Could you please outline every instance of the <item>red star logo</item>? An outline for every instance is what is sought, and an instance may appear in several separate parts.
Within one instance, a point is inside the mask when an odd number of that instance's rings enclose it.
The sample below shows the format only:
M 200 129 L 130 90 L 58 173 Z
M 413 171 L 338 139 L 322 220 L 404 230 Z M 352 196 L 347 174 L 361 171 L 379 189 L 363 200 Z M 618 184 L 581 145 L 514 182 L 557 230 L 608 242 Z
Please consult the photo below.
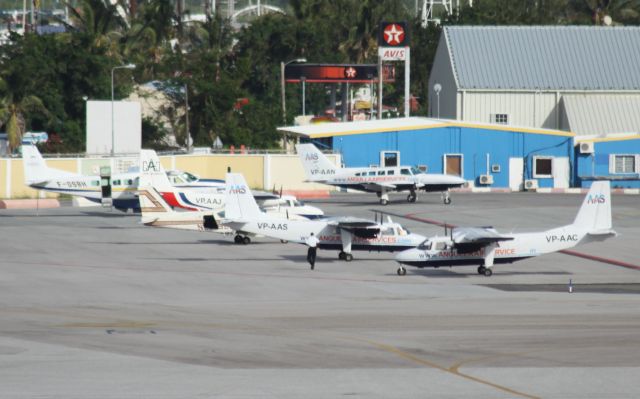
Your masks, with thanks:
M 345 71 L 345 75 L 346 77 L 351 79 L 356 77 L 356 72 L 355 68 L 351 67 L 348 67 Z
M 384 39 L 387 44 L 392 46 L 396 46 L 401 44 L 404 40 L 405 34 L 403 27 L 397 24 L 390 24 L 385 27 L 383 33 Z

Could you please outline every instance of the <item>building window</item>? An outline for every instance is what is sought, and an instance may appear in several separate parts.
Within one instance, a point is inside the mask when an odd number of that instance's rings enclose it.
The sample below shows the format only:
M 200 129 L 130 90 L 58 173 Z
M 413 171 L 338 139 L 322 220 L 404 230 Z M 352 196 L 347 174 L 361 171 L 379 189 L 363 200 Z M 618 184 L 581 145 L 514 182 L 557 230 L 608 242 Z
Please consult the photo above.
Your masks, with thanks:
M 640 155 L 628 154 L 610 154 L 610 173 L 623 174 L 629 174 L 638 173 L 639 167 L 638 168 L 639 159 Z
M 553 157 L 537 157 L 537 156 L 533 158 L 533 178 L 549 178 L 553 177 L 553 172 L 552 168 L 553 162 Z
M 491 114 L 491 123 L 508 125 L 508 114 Z

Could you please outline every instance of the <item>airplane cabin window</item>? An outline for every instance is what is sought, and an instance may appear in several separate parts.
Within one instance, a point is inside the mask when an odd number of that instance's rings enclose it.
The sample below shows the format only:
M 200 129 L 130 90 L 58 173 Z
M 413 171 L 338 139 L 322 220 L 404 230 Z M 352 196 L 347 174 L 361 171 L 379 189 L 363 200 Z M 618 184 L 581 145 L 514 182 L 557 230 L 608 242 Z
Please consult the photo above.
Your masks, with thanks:
M 381 176 L 381 175 L 385 175 L 385 171 L 378 171 L 378 175 Z
M 121 184 L 120 180 L 114 180 L 112 183 L 113 186 L 120 186 Z
M 182 174 L 182 178 L 187 182 L 189 183 L 194 182 L 198 180 L 198 177 L 188 172 L 183 172 Z
M 375 176 L 376 172 L 374 171 L 370 171 L 369 173 L 368 171 L 368 176 Z
M 94 186 L 100 186 L 100 184 L 99 180 L 95 180 L 91 182 L 91 185 Z
M 387 175 L 394 175 L 395 173 L 395 171 L 393 170 L 389 170 L 387 173 Z
M 411 175 L 411 173 L 409 169 L 405 168 L 404 168 L 402 169 L 401 170 L 401 175 Z
M 394 231 L 393 228 L 389 227 L 388 227 L 384 229 L 381 229 L 381 235 L 386 236 L 392 236 L 394 235 Z

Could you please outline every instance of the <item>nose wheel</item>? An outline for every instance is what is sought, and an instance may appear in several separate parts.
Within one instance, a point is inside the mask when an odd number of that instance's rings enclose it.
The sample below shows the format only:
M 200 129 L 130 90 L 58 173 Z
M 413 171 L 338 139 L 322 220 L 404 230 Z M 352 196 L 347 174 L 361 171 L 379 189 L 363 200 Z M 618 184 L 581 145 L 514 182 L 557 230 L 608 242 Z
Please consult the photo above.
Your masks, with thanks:
M 399 267 L 397 270 L 397 274 L 398 276 L 402 276 L 406 275 L 406 268 L 402 267 Z
M 417 195 L 415 191 L 412 191 L 407 197 L 407 202 L 411 203 L 415 203 L 417 199 Z
M 449 205 L 451 202 L 451 198 L 449 193 L 448 191 L 443 193 L 443 202 L 445 205 Z

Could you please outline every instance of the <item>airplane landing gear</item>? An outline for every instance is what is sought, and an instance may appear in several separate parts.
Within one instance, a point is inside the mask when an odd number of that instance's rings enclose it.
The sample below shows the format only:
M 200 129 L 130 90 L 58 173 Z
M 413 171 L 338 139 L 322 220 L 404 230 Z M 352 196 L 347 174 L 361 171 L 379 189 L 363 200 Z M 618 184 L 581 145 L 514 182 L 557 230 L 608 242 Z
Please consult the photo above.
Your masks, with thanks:
M 234 237 L 234 241 L 237 245 L 238 244 L 248 245 L 251 241 L 250 237 L 246 236 L 243 236 L 238 234 Z
M 482 266 L 479 266 L 477 270 L 478 274 L 483 275 L 487 277 L 489 277 L 492 275 L 492 271 L 491 269 L 481 265 Z
M 380 199 L 380 204 L 383 205 L 387 205 L 389 202 L 389 197 L 388 193 L 384 190 L 378 193 L 377 194 Z
M 341 251 L 338 256 L 340 260 L 344 260 L 345 261 L 350 262 L 353 260 L 353 256 L 351 253 L 347 253 L 343 251 Z
M 450 194 L 448 191 L 443 193 L 443 202 L 445 205 L 449 205 L 451 202 Z
M 397 270 L 397 274 L 398 276 L 402 276 L 406 275 L 406 268 L 402 267 L 399 267 Z
M 411 203 L 415 203 L 417 199 L 417 195 L 415 191 L 413 189 L 407 197 L 407 202 Z

